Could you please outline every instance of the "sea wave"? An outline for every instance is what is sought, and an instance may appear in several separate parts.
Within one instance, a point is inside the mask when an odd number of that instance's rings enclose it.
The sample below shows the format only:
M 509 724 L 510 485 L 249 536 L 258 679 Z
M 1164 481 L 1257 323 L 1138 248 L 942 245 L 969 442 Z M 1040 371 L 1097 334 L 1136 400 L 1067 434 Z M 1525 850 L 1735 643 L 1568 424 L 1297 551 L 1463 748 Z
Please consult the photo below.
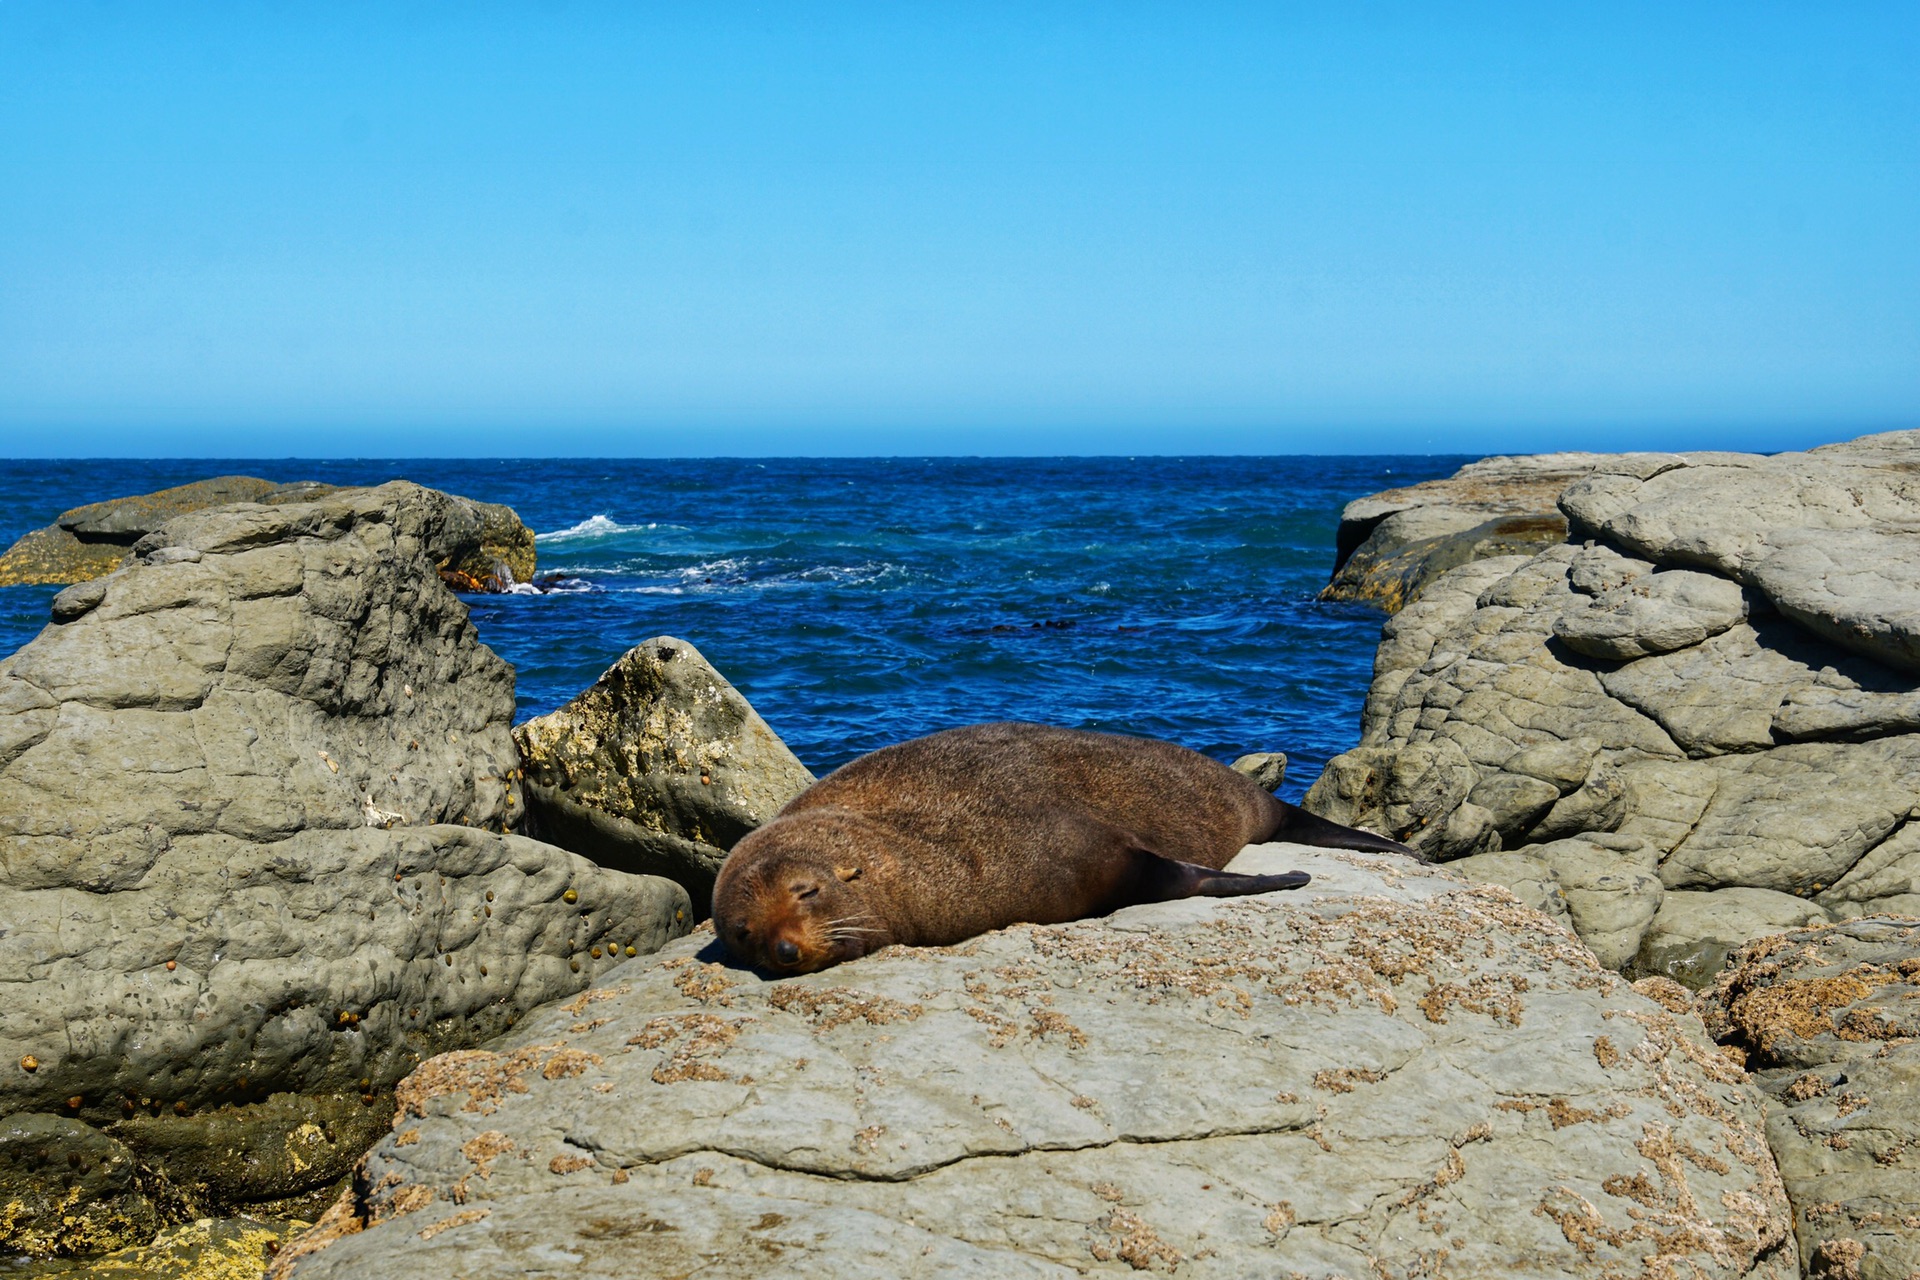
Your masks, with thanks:
M 640 532 L 654 531 L 662 527 L 658 522 L 628 525 L 619 523 L 603 513 L 594 515 L 566 529 L 535 534 L 535 541 L 539 544 L 545 544 L 619 535 Z M 663 527 L 677 529 L 684 526 L 667 525 Z

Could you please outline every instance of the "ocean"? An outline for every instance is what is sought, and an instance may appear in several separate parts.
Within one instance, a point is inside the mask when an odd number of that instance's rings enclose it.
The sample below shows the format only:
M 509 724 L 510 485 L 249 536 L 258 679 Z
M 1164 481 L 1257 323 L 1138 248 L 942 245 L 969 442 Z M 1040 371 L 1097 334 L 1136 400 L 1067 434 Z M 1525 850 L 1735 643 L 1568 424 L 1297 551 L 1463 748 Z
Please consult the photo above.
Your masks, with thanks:
M 468 597 L 480 638 L 515 666 L 520 719 L 563 705 L 632 644 L 669 634 L 698 647 L 817 774 L 887 743 L 978 720 L 1020 719 L 1166 738 L 1227 761 L 1249 751 L 1283 750 L 1292 761 L 1282 795 L 1295 800 L 1331 756 L 1354 745 L 1382 615 L 1363 606 L 1315 601 L 1331 570 L 1339 509 L 1352 497 L 1452 473 L 1467 457 L 1297 457 L 594 460 L 174 460 L 0 461 L 0 547 L 75 505 L 227 473 L 348 484 L 402 478 L 513 507 L 538 535 L 540 574 L 560 587 L 542 594 Z M 44 626 L 54 587 L 0 587 L 0 653 L 12 653 Z

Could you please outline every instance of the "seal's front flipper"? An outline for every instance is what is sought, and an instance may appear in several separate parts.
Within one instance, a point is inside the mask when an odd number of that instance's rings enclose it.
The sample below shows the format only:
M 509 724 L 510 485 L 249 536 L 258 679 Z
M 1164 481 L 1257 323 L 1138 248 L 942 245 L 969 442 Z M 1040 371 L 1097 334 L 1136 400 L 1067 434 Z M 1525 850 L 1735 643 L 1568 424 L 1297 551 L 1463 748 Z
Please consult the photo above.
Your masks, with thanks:
M 1252 875 L 1230 872 L 1172 859 L 1137 847 L 1131 850 L 1135 864 L 1128 884 L 1135 892 L 1131 902 L 1169 901 L 1199 896 L 1216 897 L 1236 897 L 1300 888 L 1310 882 L 1308 873 L 1296 871 L 1272 875 Z

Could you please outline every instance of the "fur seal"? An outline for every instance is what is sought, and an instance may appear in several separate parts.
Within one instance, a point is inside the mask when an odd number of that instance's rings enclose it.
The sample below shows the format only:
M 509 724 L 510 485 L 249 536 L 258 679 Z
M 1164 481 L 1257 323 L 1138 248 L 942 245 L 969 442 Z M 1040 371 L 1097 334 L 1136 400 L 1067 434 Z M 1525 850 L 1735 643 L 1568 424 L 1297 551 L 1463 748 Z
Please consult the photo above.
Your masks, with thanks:
M 1300 887 L 1310 879 L 1304 872 L 1252 877 L 1219 870 L 1247 844 L 1279 839 L 1323 847 L 1413 853 L 1398 842 L 1325 820 L 1279 800 L 1251 780 L 1196 752 L 1161 741 L 1022 723 L 992 723 L 940 732 L 863 755 L 806 789 L 769 822 L 741 839 L 719 871 L 711 904 L 716 934 L 737 958 L 780 974 L 814 971 L 892 945 L 946 945 L 1017 922 L 1054 923 L 1110 913 L 1126 905 L 1196 896 L 1239 896 Z

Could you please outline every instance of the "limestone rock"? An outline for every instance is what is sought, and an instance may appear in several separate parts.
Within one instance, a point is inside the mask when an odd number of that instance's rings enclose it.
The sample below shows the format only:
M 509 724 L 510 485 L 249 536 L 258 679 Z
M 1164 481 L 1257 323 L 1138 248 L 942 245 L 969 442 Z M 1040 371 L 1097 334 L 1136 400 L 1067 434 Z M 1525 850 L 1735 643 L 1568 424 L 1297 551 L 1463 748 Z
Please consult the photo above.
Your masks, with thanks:
M 1555 504 L 1564 488 L 1610 458 L 1605 454 L 1562 453 L 1485 459 L 1464 467 L 1452 477 L 1387 491 L 1348 503 L 1337 534 L 1337 556 L 1332 580 L 1320 595 L 1323 600 L 1365 600 L 1393 613 L 1419 598 L 1434 578 L 1471 561 L 1515 554 L 1528 555 L 1564 540 L 1569 527 Z
M 135 544 L 173 519 L 189 513 L 238 504 L 277 506 L 308 503 L 338 492 L 337 487 L 313 482 L 283 483 L 247 476 L 223 476 L 136 496 L 111 499 L 78 507 L 61 514 L 53 525 L 26 534 L 0 557 L 0 585 L 83 582 L 109 574 L 126 563 Z M 509 507 L 448 496 L 480 519 L 476 536 L 452 547 L 438 566 L 450 582 L 465 590 L 496 591 L 532 580 L 535 567 L 534 535 Z
M 1742 948 L 1702 1002 L 1715 1036 L 1748 1052 L 1748 1066 L 1768 1099 L 1767 1134 L 1794 1208 L 1800 1259 L 1809 1276 L 1854 1275 L 1866 1280 L 1890 1280 L 1920 1272 L 1920 1060 L 1920 920 L 1876 917 L 1762 939 Z
M 589 688 L 554 713 L 528 721 L 513 732 L 525 765 L 532 829 L 552 841 L 620 869 L 666 876 L 686 886 L 704 918 L 719 865 L 737 840 L 773 816 L 815 780 L 741 695 L 691 644 L 669 637 L 655 637 L 630 649 Z
M 1599 470 L 1565 490 L 1560 505 L 1576 528 L 1661 565 L 1702 567 L 1758 589 L 1789 617 L 1834 642 L 1905 671 L 1920 669 L 1920 431 L 1891 432 L 1797 454 L 1678 457 L 1672 466 L 1644 477 Z
M 1469 856 L 1450 862 L 1447 869 L 1476 883 L 1496 884 L 1507 888 L 1524 905 L 1550 917 L 1569 930 L 1573 928 L 1566 897 L 1552 866 L 1540 858 L 1525 853 L 1495 851 Z
M 1595 833 L 1528 847 L 1523 852 L 1548 866 L 1565 899 L 1572 926 L 1605 966 L 1619 970 L 1633 960 L 1663 900 L 1664 888 L 1656 871 L 1657 851 L 1638 838 Z
M 1389 835 L 1430 856 L 1445 858 L 1484 850 L 1449 847 L 1444 838 L 1444 819 L 1467 800 L 1474 776 L 1472 765 L 1451 741 L 1416 744 L 1397 751 L 1359 749 L 1335 758 L 1306 796 L 1306 807 L 1335 821 Z
M 1343 821 L 1369 821 L 1441 857 L 1531 848 L 1567 838 L 1617 835 L 1647 842 L 1665 890 L 1756 889 L 1825 903 L 1809 919 L 1920 906 L 1920 861 L 1903 833 L 1920 814 L 1920 681 L 1899 656 L 1897 620 L 1912 579 L 1905 549 L 1920 544 L 1920 434 L 1908 431 L 1772 459 L 1738 454 L 1594 456 L 1561 500 L 1584 544 L 1474 562 L 1442 575 L 1384 627 L 1357 748 L 1331 762 L 1305 804 Z M 1608 957 L 1650 964 L 1627 945 L 1659 891 L 1635 878 L 1600 878 L 1586 900 L 1573 925 Z M 1682 937 L 1661 954 L 1690 971 L 1751 933 L 1719 931 L 1706 952 L 1693 952 L 1703 935 Z M 1883 578 L 1887 605 L 1879 622 L 1857 618 Z M 1798 550 L 1817 544 L 1829 559 L 1816 566 Z M 1642 943 L 1667 936 L 1656 923 Z
M 1920 823 L 1908 821 L 1860 857 L 1848 872 L 1815 899 L 1841 919 L 1857 916 L 1885 914 L 1920 916 Z
M 0 585 L 78 582 L 108 574 L 125 562 L 131 545 L 176 516 L 208 508 L 239 503 L 273 504 L 310 501 L 333 491 L 333 487 L 307 482 L 285 485 L 255 477 L 223 476 L 176 486 L 149 494 L 111 499 L 78 507 L 61 514 L 52 525 L 24 536 L 0 558 Z
M 1910 735 L 1864 743 L 1808 743 L 1787 745 L 1765 753 L 1714 761 L 1719 783 L 1694 829 L 1662 860 L 1661 876 L 1670 887 L 1751 886 L 1810 896 L 1832 886 L 1914 814 L 1920 800 L 1912 781 L 1920 775 L 1920 736 Z
M 1275 791 L 1284 782 L 1288 761 L 1284 753 L 1272 752 L 1259 752 L 1244 755 L 1233 761 L 1230 767 L 1252 779 L 1267 791 Z
M 1728 629 L 1746 616 L 1748 609 L 1739 585 L 1708 574 L 1677 570 L 1651 574 L 1592 596 L 1586 607 L 1565 612 L 1554 623 L 1554 635 L 1577 652 L 1605 660 L 1623 661 L 1691 646 Z
M 1633 969 L 1635 973 L 1667 977 L 1697 990 L 1713 981 L 1725 965 L 1728 956 L 1748 941 L 1832 919 L 1826 908 L 1805 899 L 1763 888 L 1731 887 L 1708 892 L 1669 889 L 1661 898 L 1659 911 L 1644 935 Z
M 88 1183 L 67 1236 L 0 1235 L 0 1243 L 70 1251 L 132 1242 L 83 1228 L 87 1214 L 137 1223 L 133 1192 L 156 1204 L 171 1195 L 195 1212 L 291 1195 L 340 1177 L 380 1122 L 379 1100 L 420 1056 L 499 1032 L 530 1006 L 575 991 L 628 946 L 652 947 L 690 927 L 690 905 L 678 886 L 603 870 L 565 851 L 508 833 L 519 821 L 511 670 L 477 640 L 464 606 L 435 579 L 436 565 L 477 541 L 478 520 L 469 503 L 398 482 L 281 506 L 235 505 L 186 513 L 142 537 L 127 568 L 61 593 L 54 625 L 0 666 L 0 982 L 0 1061 L 21 1064 L 0 1077 L 0 1115 L 53 1117 L 85 1128 L 48 1145 L 51 1159 L 89 1161 L 94 1132 L 128 1149 L 140 1172 L 131 1183 Z
M 510 1276 L 562 1264 L 583 1274 L 886 1277 L 1127 1275 L 1147 1268 L 1194 1276 L 1406 1274 L 1444 1264 L 1461 1274 L 1792 1276 L 1787 1208 L 1761 1137 L 1758 1096 L 1692 1019 L 1640 996 L 1558 927 L 1493 886 L 1471 886 L 1405 859 L 1270 845 L 1241 855 L 1236 870 L 1308 869 L 1307 890 L 1252 899 L 1177 901 L 1056 927 L 1012 927 L 952 948 L 895 948 L 818 974 L 771 982 L 731 966 L 704 934 L 605 976 L 598 987 L 521 1025 L 506 1042 L 428 1062 L 400 1089 L 401 1114 L 356 1178 L 342 1225 L 278 1273 L 300 1280 L 379 1274 Z

